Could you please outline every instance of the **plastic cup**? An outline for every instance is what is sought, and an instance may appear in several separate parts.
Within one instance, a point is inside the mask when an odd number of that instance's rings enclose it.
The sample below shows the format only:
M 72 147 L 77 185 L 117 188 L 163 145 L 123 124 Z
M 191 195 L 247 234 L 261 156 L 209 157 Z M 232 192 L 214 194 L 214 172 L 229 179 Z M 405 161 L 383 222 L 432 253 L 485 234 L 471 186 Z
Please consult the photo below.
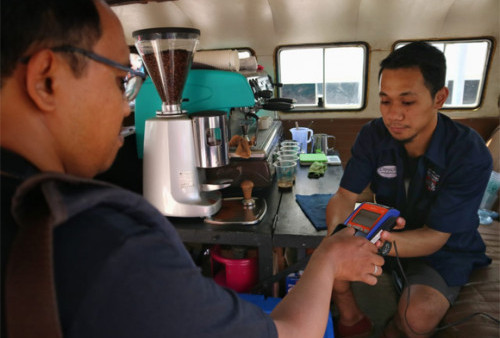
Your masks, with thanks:
M 299 162 L 299 155 L 295 154 L 291 154 L 287 155 L 279 155 L 277 161 L 290 161 L 295 162 L 298 166 Z M 295 167 L 295 169 L 293 172 L 293 180 L 295 183 L 296 176 L 297 178 L 297 167 Z
M 282 161 L 280 160 L 273 163 L 274 167 L 276 168 L 276 172 L 278 187 L 286 189 L 293 187 L 296 171 L 297 162 L 291 161 Z
M 298 162 L 299 158 L 300 157 L 296 154 L 281 154 L 283 155 L 279 155 L 277 159 L 279 161 L 289 161 Z
M 283 151 L 294 151 L 295 153 L 299 153 L 300 151 L 300 146 L 296 145 L 289 145 L 285 146 L 281 146 L 280 150 Z
M 290 150 L 285 151 L 281 150 L 278 150 L 274 152 L 273 155 L 272 160 L 273 158 L 273 162 L 277 161 L 279 157 L 286 156 L 290 156 L 297 155 L 297 152 Z
M 296 151 L 290 150 L 281 150 L 277 152 L 277 157 L 288 156 L 298 156 L 298 153 Z
M 294 140 L 284 140 L 286 141 L 282 141 L 280 145 L 282 146 L 280 147 L 292 146 L 296 146 L 300 147 L 300 146 L 299 142 L 298 142 Z
M 299 159 L 299 155 L 295 154 L 290 154 L 286 153 L 288 154 L 279 154 L 278 157 L 278 161 L 293 161 L 297 162 Z

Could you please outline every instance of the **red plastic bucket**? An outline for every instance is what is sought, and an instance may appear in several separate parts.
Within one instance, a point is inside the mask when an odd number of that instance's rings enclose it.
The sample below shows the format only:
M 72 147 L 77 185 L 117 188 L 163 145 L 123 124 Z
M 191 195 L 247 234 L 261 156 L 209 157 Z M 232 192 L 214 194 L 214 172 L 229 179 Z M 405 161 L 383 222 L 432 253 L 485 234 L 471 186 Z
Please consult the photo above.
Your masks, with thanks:
M 216 283 L 222 286 L 230 288 L 238 292 L 249 292 L 257 282 L 258 278 L 258 265 L 257 258 L 253 257 L 238 259 L 233 259 L 222 257 L 221 254 L 220 246 L 215 246 L 211 251 L 211 263 L 212 275 Z

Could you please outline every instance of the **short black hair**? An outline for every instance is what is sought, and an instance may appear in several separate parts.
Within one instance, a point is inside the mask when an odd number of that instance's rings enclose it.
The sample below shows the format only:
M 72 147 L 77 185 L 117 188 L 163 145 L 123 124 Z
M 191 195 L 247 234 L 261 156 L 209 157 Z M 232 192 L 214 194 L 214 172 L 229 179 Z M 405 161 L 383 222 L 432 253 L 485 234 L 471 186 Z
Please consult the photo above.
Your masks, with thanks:
M 102 35 L 100 19 L 95 0 L 1 0 L 1 72 L 2 84 L 6 77 L 10 77 L 20 59 L 31 56 L 29 54 L 44 48 L 50 48 L 62 45 L 72 45 L 83 48 L 91 49 Z M 80 71 L 87 61 L 79 55 L 68 54 L 70 65 L 76 75 Z
M 384 69 L 389 69 L 410 68 L 415 67 L 419 68 L 423 76 L 425 85 L 429 90 L 433 99 L 439 90 L 445 86 L 446 72 L 446 59 L 443 53 L 438 49 L 428 43 L 419 41 L 417 42 L 413 42 L 395 50 L 380 63 L 379 80 Z

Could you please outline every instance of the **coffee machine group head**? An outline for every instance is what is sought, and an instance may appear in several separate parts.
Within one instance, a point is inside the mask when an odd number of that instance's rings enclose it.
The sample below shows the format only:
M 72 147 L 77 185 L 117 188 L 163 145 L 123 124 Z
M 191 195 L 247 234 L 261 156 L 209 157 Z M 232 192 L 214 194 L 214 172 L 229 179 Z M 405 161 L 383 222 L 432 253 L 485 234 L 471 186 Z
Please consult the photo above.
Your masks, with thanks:
M 200 34 L 199 30 L 191 28 L 164 27 L 141 30 L 133 32 L 136 47 L 155 86 L 162 100 L 162 110 L 156 112 L 156 117 L 145 121 L 143 167 L 143 195 L 166 216 L 183 217 L 207 217 L 216 213 L 221 208 L 221 193 L 217 190 L 231 184 L 206 184 L 203 169 L 217 167 L 229 164 L 227 118 L 222 112 L 199 112 L 190 116 L 181 110 L 182 93 L 191 65 Z

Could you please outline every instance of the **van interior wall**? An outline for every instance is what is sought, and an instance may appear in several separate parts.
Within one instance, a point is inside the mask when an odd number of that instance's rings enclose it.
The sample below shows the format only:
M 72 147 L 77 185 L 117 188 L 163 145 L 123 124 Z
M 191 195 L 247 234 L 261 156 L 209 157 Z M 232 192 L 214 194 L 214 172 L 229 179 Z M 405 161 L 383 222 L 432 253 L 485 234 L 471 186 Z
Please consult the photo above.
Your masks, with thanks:
M 283 124 L 283 138 L 287 139 L 291 139 L 290 129 L 295 127 L 295 122 L 297 121 L 300 126 L 312 128 L 315 133 L 324 133 L 336 136 L 336 150 L 338 151 L 342 161 L 343 167 L 351 157 L 351 148 L 361 127 L 373 118 L 337 118 L 335 119 L 317 119 L 297 120 L 282 120 Z M 495 129 L 499 124 L 499 119 L 496 117 L 485 117 L 483 118 L 460 118 L 455 120 L 476 130 L 482 137 L 485 141 L 489 139 Z
M 441 1 L 387 0 L 317 0 L 313 1 L 293 0 L 212 0 L 208 1 L 190 0 L 179 0 L 119 5 L 112 7 L 122 23 L 128 44 L 133 45 L 132 32 L 139 29 L 170 26 L 199 28 L 201 32 L 199 50 L 249 47 L 255 51 L 258 61 L 270 75 L 276 79 L 275 66 L 275 52 L 277 47 L 284 45 L 365 41 L 370 47 L 368 76 L 367 105 L 361 112 L 334 112 L 282 114 L 281 119 L 350 118 L 372 118 L 378 116 L 378 88 L 377 77 L 380 61 L 389 54 L 396 40 L 468 38 L 490 36 L 498 42 L 500 38 L 498 14 L 500 9 L 500 0 L 446 0 Z M 473 112 L 475 117 L 499 117 L 498 96 L 500 92 L 500 53 L 494 51 L 482 106 Z M 449 113 L 452 118 L 471 118 L 471 110 L 456 110 Z
M 291 137 L 289 130 L 298 121 L 301 126 L 310 126 L 316 131 L 335 135 L 337 139 L 337 148 L 344 164 L 350 157 L 350 149 L 362 125 L 371 119 L 379 116 L 378 78 L 379 62 L 388 55 L 396 40 L 442 39 L 492 37 L 496 42 L 485 87 L 484 99 L 479 109 L 446 111 L 448 116 L 476 129 L 486 141 L 499 122 L 500 109 L 500 54 L 497 49 L 500 38 L 499 20 L 500 0 L 445 0 L 441 1 L 387 0 L 317 0 L 313 1 L 293 0 L 212 0 L 208 1 L 190 0 L 178 0 L 118 5 L 112 7 L 122 23 L 128 44 L 133 46 L 132 32 L 139 29 L 170 26 L 199 28 L 201 32 L 199 50 L 213 49 L 250 48 L 255 51 L 258 61 L 270 75 L 276 79 L 275 51 L 278 46 L 286 45 L 364 41 L 370 46 L 366 107 L 360 112 L 339 111 L 321 112 L 295 112 L 279 113 L 279 118 L 283 121 L 286 139 Z

